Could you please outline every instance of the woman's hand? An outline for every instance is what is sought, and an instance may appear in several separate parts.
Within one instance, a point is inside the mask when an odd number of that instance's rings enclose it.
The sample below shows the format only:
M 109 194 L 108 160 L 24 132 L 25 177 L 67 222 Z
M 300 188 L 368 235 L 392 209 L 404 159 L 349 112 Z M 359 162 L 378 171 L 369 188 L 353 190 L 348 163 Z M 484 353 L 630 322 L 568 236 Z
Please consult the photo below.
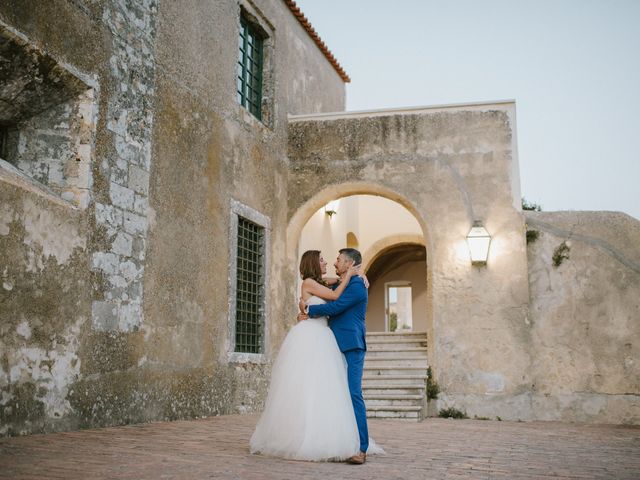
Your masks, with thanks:
M 359 275 L 360 267 L 359 265 L 353 265 L 348 268 L 348 269 L 344 274 L 341 279 L 341 281 L 348 281 L 352 276 Z

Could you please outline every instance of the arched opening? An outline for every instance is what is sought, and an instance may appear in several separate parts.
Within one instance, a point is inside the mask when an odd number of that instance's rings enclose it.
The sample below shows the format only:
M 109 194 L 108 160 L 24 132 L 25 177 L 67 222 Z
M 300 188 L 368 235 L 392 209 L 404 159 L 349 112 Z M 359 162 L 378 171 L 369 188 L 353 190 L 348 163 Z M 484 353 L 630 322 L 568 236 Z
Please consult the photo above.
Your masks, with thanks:
M 407 331 L 422 332 L 427 331 L 427 318 L 428 304 L 426 271 L 427 267 L 426 249 L 424 245 L 413 243 L 396 243 L 380 252 L 371 262 L 366 271 L 367 276 L 370 282 L 368 307 L 367 312 L 367 330 L 373 332 L 397 332 Z
M 347 246 L 359 249 L 363 255 L 363 270 L 367 275 L 371 284 L 369 291 L 369 306 L 367 312 L 367 330 L 373 332 L 391 331 L 389 314 L 395 309 L 394 315 L 401 315 L 400 324 L 406 330 L 429 333 L 431 309 L 428 275 L 427 252 L 424 229 L 416 213 L 392 196 L 362 194 L 318 198 L 315 209 L 301 225 L 297 246 L 298 258 L 305 250 L 320 249 L 329 263 L 329 275 L 334 275 L 332 264 L 339 249 Z M 339 209 L 332 203 L 330 216 L 326 205 L 339 198 Z M 398 290 L 400 284 L 410 286 L 410 290 Z M 400 293 L 400 303 L 396 300 Z
M 349 248 L 353 248 L 357 249 L 359 248 L 359 244 L 358 239 L 354 233 L 352 232 L 348 232 L 346 236 L 346 246 Z

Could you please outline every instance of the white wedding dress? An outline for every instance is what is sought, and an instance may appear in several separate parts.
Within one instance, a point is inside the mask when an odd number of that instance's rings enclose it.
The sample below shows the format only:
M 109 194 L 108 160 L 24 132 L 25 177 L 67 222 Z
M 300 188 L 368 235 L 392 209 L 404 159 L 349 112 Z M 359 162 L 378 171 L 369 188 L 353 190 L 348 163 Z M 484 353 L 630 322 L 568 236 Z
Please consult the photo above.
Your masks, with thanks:
M 290 330 L 273 365 L 270 388 L 263 413 L 250 440 L 251 452 L 290 459 L 318 461 L 343 460 L 359 452 L 359 437 L 347 380 L 346 362 L 338 347 L 333 333 L 328 326 L 326 316 L 301 321 Z M 324 300 L 314 296 L 309 299 L 308 304 L 323 304 Z

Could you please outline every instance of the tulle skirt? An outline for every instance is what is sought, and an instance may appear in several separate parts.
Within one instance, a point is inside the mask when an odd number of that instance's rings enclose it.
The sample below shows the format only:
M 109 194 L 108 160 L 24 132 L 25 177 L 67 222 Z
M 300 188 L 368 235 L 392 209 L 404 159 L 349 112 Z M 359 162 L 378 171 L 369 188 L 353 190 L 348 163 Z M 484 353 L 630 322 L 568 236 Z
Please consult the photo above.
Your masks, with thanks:
M 285 339 L 273 367 L 270 388 L 263 413 L 250 440 L 250 452 L 291 459 L 317 461 L 344 460 L 359 452 L 359 437 L 348 386 L 346 362 L 324 317 L 302 321 L 292 328 Z

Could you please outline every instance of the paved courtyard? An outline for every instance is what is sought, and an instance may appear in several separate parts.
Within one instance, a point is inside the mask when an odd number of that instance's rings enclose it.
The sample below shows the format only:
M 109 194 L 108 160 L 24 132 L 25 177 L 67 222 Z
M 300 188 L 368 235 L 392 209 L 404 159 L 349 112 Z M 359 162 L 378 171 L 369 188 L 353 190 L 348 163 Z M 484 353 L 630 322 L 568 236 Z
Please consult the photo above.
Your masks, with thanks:
M 388 451 L 384 456 L 370 456 L 365 466 L 354 466 L 338 463 L 312 463 L 268 458 L 249 454 L 247 444 L 258 417 L 233 415 L 200 420 L 145 424 L 74 432 L 0 439 L 0 478 L 23 479 L 47 478 L 58 479 L 365 479 L 529 479 L 572 478 L 640 479 L 640 428 L 552 423 L 527 423 L 469 420 L 430 419 L 417 424 L 378 420 L 370 422 L 371 435 Z

